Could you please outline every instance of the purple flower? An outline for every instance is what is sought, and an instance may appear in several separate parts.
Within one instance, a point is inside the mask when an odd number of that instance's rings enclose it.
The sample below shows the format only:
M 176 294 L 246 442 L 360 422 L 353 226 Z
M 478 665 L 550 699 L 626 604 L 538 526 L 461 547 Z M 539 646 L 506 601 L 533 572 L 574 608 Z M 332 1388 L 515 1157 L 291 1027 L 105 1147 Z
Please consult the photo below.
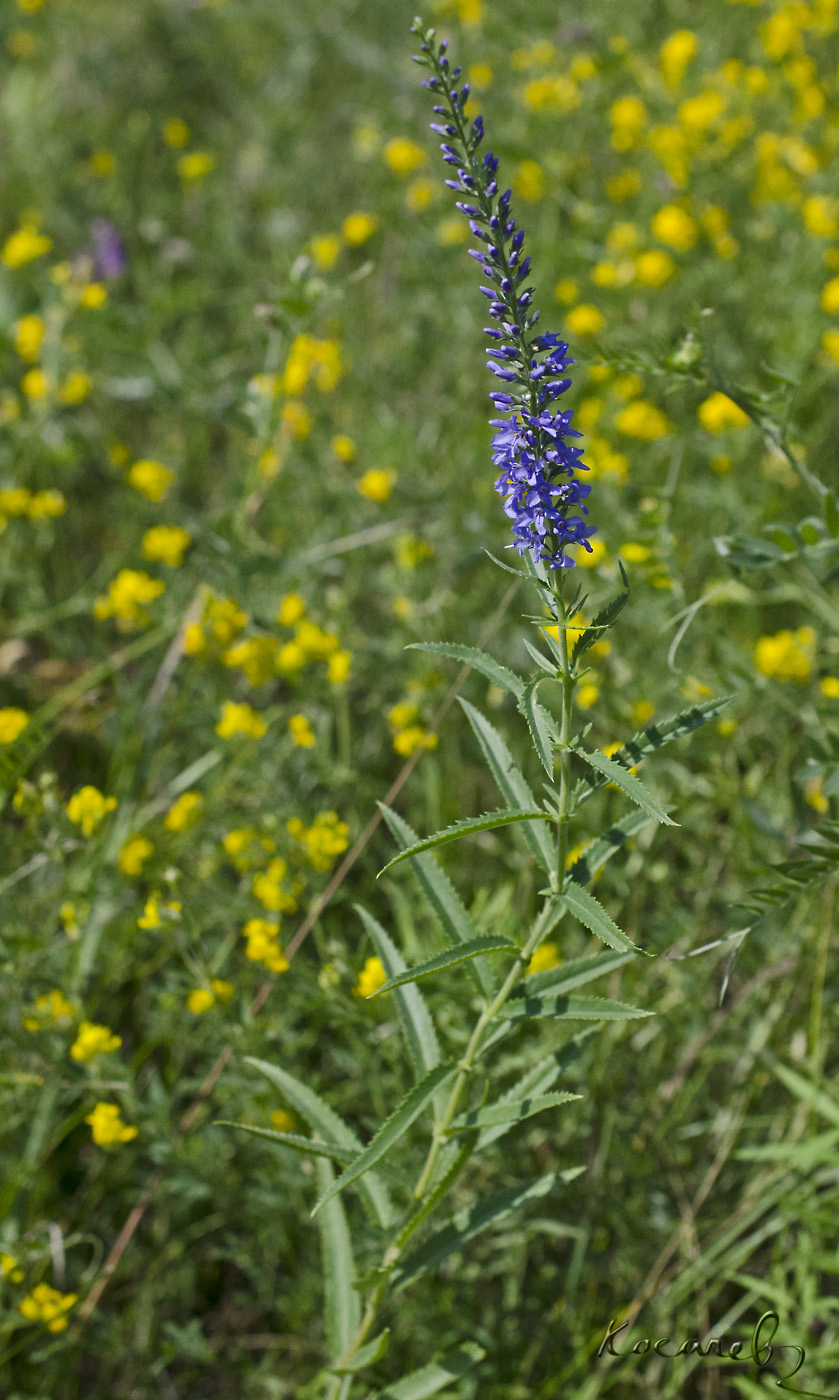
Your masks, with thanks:
M 95 245 L 94 262 L 97 275 L 104 280 L 113 280 L 123 273 L 127 264 L 124 248 L 116 228 L 109 220 L 100 217 L 92 221 L 91 230 Z

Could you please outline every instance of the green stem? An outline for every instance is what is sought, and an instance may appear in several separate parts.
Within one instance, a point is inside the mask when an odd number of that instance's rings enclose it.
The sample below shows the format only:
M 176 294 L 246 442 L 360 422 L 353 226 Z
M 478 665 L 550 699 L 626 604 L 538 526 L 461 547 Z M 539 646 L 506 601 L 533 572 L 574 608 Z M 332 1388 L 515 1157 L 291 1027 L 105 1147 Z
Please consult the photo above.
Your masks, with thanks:
M 563 597 L 563 580 L 561 577 L 555 587 L 558 617 L 558 636 L 562 673 L 561 682 L 563 689 L 560 736 L 561 740 L 560 761 L 560 816 L 558 850 L 557 889 L 561 891 L 565 882 L 567 860 L 570 807 L 570 758 L 571 708 L 575 680 L 570 667 L 566 629 L 567 617 Z

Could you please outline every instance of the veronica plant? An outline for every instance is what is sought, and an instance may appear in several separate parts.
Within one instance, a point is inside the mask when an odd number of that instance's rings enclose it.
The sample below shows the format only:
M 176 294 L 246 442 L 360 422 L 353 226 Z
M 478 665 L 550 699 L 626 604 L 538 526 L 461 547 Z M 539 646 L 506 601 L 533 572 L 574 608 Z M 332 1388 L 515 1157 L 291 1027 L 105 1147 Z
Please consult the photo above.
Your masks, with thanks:
M 471 251 L 485 273 L 495 376 L 506 385 L 491 394 L 497 488 L 512 524 L 512 548 L 525 556 L 526 572 L 510 570 L 535 588 L 543 611 L 534 618 L 541 646 L 527 641 L 536 674 L 527 679 L 472 647 L 452 643 L 419 643 L 426 650 L 465 662 L 515 698 L 546 778 L 538 801 L 503 738 L 482 712 L 460 701 L 505 805 L 420 840 L 402 816 L 383 806 L 382 813 L 401 851 L 386 868 L 409 862 L 447 946 L 411 968 L 383 926 L 364 907 L 359 912 L 387 978 L 373 995 L 392 995 L 411 1061 L 415 1083 L 365 1145 L 325 1101 L 283 1067 L 251 1060 L 311 1128 L 312 1136 L 250 1127 L 249 1130 L 315 1158 L 321 1194 L 314 1209 L 321 1228 L 330 1362 L 317 1383 L 327 1400 L 346 1400 L 365 1368 L 374 1367 L 385 1356 L 389 1331 L 379 1321 L 390 1300 L 501 1219 L 567 1184 L 584 1169 L 571 1165 L 481 1198 L 437 1227 L 430 1222 L 448 1210 L 453 1190 L 478 1155 L 519 1123 L 580 1096 L 554 1087 L 593 1031 L 592 1024 L 546 1056 L 534 1047 L 520 1079 L 500 1091 L 493 1051 L 531 1021 L 549 1019 L 561 1028 L 651 1015 L 619 1001 L 579 993 L 594 980 L 618 969 L 644 952 L 622 931 L 588 887 L 602 867 L 649 822 L 676 824 L 630 769 L 662 745 L 695 729 L 722 709 L 725 700 L 712 700 L 641 731 L 608 757 L 583 745 L 587 731 L 573 733 L 573 691 L 584 672 L 585 653 L 615 624 L 629 596 L 625 571 L 621 590 L 586 624 L 581 590 L 565 586 L 574 563 L 569 546 L 586 547 L 594 528 L 584 522 L 590 489 L 569 413 L 551 407 L 568 389 L 568 346 L 553 334 L 535 335 L 528 260 L 511 214 L 509 191 L 498 194 L 498 160 L 491 152 L 480 156 L 484 121 L 464 116 L 468 87 L 418 20 L 418 62 L 431 72 L 424 84 L 437 98 L 433 128 L 442 138 L 443 157 L 456 176 L 446 180 L 481 247 Z M 539 873 L 541 905 L 517 938 L 481 934 L 433 854 L 435 847 L 496 828 L 516 826 Z M 446 1053 L 419 983 L 427 979 L 469 975 L 475 1020 L 456 1037 L 460 1049 Z M 387 1385 L 378 1400 L 411 1400 L 437 1393 L 484 1355 L 468 1340 L 455 1352 Z M 586 801 L 611 782 L 634 804 L 630 812 L 569 858 L 572 824 Z M 606 947 L 533 972 L 533 955 L 567 915 L 576 919 Z M 355 1255 L 344 1198 L 353 1187 L 366 1211 L 359 1238 L 365 1255 L 360 1271 Z M 559 687 L 559 715 L 538 697 L 541 686 Z M 417 1124 L 429 1123 L 430 1137 L 420 1152 Z

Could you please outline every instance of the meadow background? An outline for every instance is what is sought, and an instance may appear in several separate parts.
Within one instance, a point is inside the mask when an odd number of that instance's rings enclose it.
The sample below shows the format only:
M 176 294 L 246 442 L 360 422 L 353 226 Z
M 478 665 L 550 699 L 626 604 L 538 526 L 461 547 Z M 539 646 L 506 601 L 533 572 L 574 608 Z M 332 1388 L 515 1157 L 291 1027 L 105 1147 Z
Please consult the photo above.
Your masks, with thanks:
M 300 1128 L 289 1106 L 243 1062 L 249 1053 L 283 1065 L 317 1088 L 364 1136 L 402 1094 L 405 1061 L 388 1000 L 363 1001 L 380 974 L 354 902 L 370 908 L 415 961 L 435 947 L 404 867 L 375 880 L 394 848 L 374 805 L 414 765 L 393 804 L 420 833 L 498 804 L 453 694 L 456 665 L 405 646 L 418 641 L 485 642 L 507 664 L 527 667 L 522 616 L 534 603 L 486 558 L 508 542 L 493 484 L 478 284 L 440 167 L 402 0 L 135 0 L 9 0 L 0 19 L 0 424 L 0 773 L 4 794 L 0 937 L 3 1000 L 0 1375 L 7 1400 L 307 1397 L 324 1355 L 318 1244 L 309 1161 L 213 1121 Z M 755 1373 L 640 1357 L 618 1364 L 594 1356 L 610 1319 L 643 1302 L 636 1335 L 748 1334 L 766 1307 L 780 1312 L 779 1338 L 807 1348 L 802 1386 L 825 1393 L 838 1371 L 839 1076 L 834 932 L 839 746 L 837 435 L 839 413 L 839 8 L 834 0 L 789 3 L 441 0 L 422 13 L 453 41 L 527 234 L 544 329 L 564 331 L 578 362 L 570 395 L 592 468 L 595 551 L 580 571 L 594 597 L 613 592 L 622 558 L 633 590 L 619 633 L 597 646 L 578 699 L 600 748 L 695 700 L 732 695 L 724 715 L 644 766 L 680 826 L 649 828 L 598 881 L 598 897 L 651 952 L 614 975 L 608 991 L 657 1014 L 597 1032 L 566 1075 L 583 1099 L 555 1121 L 522 1125 L 493 1159 L 494 1186 L 572 1162 L 588 1169 L 563 1195 L 477 1241 L 391 1307 L 392 1349 L 370 1374 L 370 1391 L 469 1337 L 487 1354 L 449 1393 L 505 1399 L 762 1395 Z M 535 893 L 533 871 L 515 843 L 489 832 L 441 856 L 483 933 L 513 933 Z M 509 699 L 475 673 L 460 681 L 532 771 L 526 731 Z M 469 989 L 458 979 L 427 992 L 440 1024 L 455 1033 Z M 544 958 L 576 956 L 592 939 L 573 924 Z M 361 837 L 360 851 L 323 909 L 317 900 Z M 608 789 L 591 806 L 592 831 L 620 806 Z M 527 1033 L 551 1049 L 557 1033 L 542 1023 Z

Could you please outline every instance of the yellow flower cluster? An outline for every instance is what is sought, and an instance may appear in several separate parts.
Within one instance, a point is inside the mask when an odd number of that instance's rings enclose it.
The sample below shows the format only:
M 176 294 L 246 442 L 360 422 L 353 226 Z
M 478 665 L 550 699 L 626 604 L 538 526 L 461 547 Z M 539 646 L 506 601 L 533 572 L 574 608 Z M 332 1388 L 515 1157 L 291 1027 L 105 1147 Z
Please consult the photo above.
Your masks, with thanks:
M 227 832 L 222 840 L 223 847 L 237 871 L 242 873 L 256 865 L 264 858 L 263 852 L 274 853 L 277 844 L 270 837 L 260 837 L 254 828 L 239 828 Z
M 397 478 L 397 473 L 393 469 L 375 468 L 367 470 L 357 483 L 357 490 L 363 497 L 380 504 L 385 503 L 389 498 Z
M 347 849 L 349 830 L 347 824 L 339 819 L 338 814 L 330 810 L 317 814 L 312 825 L 307 827 L 300 818 L 290 818 L 286 823 L 286 828 L 293 839 L 301 845 L 308 863 L 315 869 L 321 871 L 328 870 L 339 856 Z
M 123 568 L 108 586 L 108 594 L 97 597 L 94 603 L 93 614 L 97 621 L 115 617 L 119 629 L 123 631 L 150 624 L 151 619 L 144 609 L 165 591 L 165 584 L 142 571 Z
M 794 632 L 785 629 L 773 635 L 764 635 L 757 640 L 754 652 L 754 664 L 760 674 L 783 681 L 794 681 L 799 684 L 805 684 L 809 679 L 812 671 L 816 642 L 816 632 L 810 627 L 801 627 Z
M 225 1003 L 231 1000 L 235 990 L 232 984 L 222 979 L 214 978 L 210 980 L 209 987 L 201 987 L 192 989 L 187 996 L 187 1009 L 194 1014 L 203 1014 L 209 1011 L 217 1002 Z
M 127 1125 L 121 1120 L 119 1106 L 99 1101 L 91 1113 L 85 1117 L 85 1122 L 90 1126 L 94 1143 L 100 1146 L 110 1146 L 127 1142 L 133 1140 L 137 1135 L 138 1130 L 135 1126 Z
M 164 919 L 170 921 L 177 920 L 180 916 L 182 906 L 179 902 L 169 901 L 161 903 L 160 895 L 156 893 L 151 895 L 144 905 L 144 914 L 137 918 L 137 927 L 146 930 L 152 930 L 162 926 Z
M 33 1014 L 24 1018 L 23 1023 L 25 1029 L 32 1032 L 40 1030 L 46 1024 L 61 1028 L 66 1028 L 75 1014 L 75 1005 L 66 998 L 60 989 L 53 989 L 49 992 L 36 997 Z
M 334 266 L 344 246 L 354 248 L 362 246 L 372 237 L 378 226 L 378 219 L 375 215 L 365 211 L 352 211 L 344 220 L 340 234 L 332 233 L 316 236 L 309 242 L 308 251 L 315 265 L 321 270 L 328 271 Z
M 416 704 L 411 701 L 401 701 L 388 711 L 388 722 L 394 733 L 392 744 L 394 751 L 404 757 L 408 757 L 420 748 L 432 749 L 437 746 L 438 739 L 436 734 L 426 729 L 418 723 L 419 713 Z
M 372 996 L 388 979 L 381 959 L 377 955 L 366 959 L 364 966 L 359 975 L 358 981 L 353 990 L 353 995 L 364 998 Z
M 182 564 L 185 552 L 191 543 L 192 536 L 180 526 L 157 525 L 144 533 L 142 544 L 143 555 L 148 561 L 161 562 L 170 567 L 178 567 Z
M 57 518 L 65 513 L 67 507 L 65 498 L 59 490 L 49 489 L 33 492 L 24 487 L 0 488 L 0 531 L 4 530 L 8 518 L 25 516 L 32 520 L 47 518 Z
M 223 702 L 221 716 L 215 728 L 220 738 L 227 739 L 241 735 L 249 738 L 260 739 L 267 731 L 267 724 L 246 702 Z
M 127 474 L 128 484 L 152 502 L 159 503 L 167 496 L 175 480 L 175 473 L 163 464 L 153 459 L 141 459 L 134 462 Z
M 78 1062 L 85 1063 L 99 1055 L 109 1053 L 118 1048 L 122 1043 L 121 1037 L 113 1033 L 107 1026 L 82 1020 L 78 1030 L 76 1040 L 70 1048 L 70 1056 Z
M 0 744 L 6 744 L 13 743 L 19 736 L 29 723 L 29 717 L 24 711 L 14 707 L 5 707 L 0 710 Z
M 187 830 L 194 824 L 198 817 L 203 801 L 202 795 L 196 791 L 186 791 L 179 796 L 167 813 L 164 819 L 164 826 L 168 831 L 179 832 Z
M 247 922 L 243 930 L 243 935 L 246 939 L 245 955 L 248 959 L 262 964 L 272 972 L 279 973 L 286 971 L 290 967 L 279 942 L 279 925 L 262 918 L 253 918 Z
M 40 232 L 40 219 L 34 215 L 29 215 L 21 220 L 20 226 L 6 239 L 0 254 L 0 259 L 7 267 L 15 269 L 46 254 L 52 248 L 52 240 Z
M 152 842 L 141 835 L 137 834 L 128 838 L 121 848 L 118 859 L 120 871 L 128 876 L 133 877 L 141 875 L 144 863 L 153 853 L 154 848 Z
M 629 437 L 644 441 L 655 441 L 671 434 L 674 430 L 665 414 L 653 404 L 643 399 L 637 399 L 628 403 L 615 417 L 615 425 L 620 432 Z
M 66 814 L 72 823 L 81 827 L 82 833 L 85 837 L 91 836 L 104 817 L 117 806 L 117 799 L 111 796 L 105 797 L 94 785 L 85 785 L 71 797 L 66 807 Z
M 306 334 L 298 334 L 292 343 L 280 381 L 280 387 L 287 396 L 294 398 L 304 393 L 311 382 L 322 392 L 330 392 L 335 389 L 343 372 L 340 346 L 337 341 L 327 339 L 321 340 Z
M 700 404 L 697 413 L 700 424 L 709 433 L 718 434 L 728 429 L 748 426 L 750 420 L 747 414 L 723 392 L 714 392 Z
M 67 1315 L 78 1300 L 78 1294 L 64 1294 L 44 1283 L 40 1283 L 20 1302 L 19 1311 L 27 1321 L 45 1323 L 50 1332 L 59 1333 L 65 1330 L 68 1324 Z
M 562 964 L 562 960 L 555 942 L 548 940 L 543 943 L 536 949 L 525 969 L 525 976 L 549 970 Z
M 295 882 L 290 889 L 284 884 L 288 875 L 288 863 L 281 857 L 275 856 L 269 863 L 265 870 L 254 875 L 251 884 L 251 890 L 254 896 L 267 910 L 277 913 L 294 913 L 298 906 L 297 896 L 303 886 Z
M 316 744 L 316 737 L 308 719 L 303 714 L 294 714 L 289 718 L 288 727 L 293 743 L 296 747 L 311 748 Z

